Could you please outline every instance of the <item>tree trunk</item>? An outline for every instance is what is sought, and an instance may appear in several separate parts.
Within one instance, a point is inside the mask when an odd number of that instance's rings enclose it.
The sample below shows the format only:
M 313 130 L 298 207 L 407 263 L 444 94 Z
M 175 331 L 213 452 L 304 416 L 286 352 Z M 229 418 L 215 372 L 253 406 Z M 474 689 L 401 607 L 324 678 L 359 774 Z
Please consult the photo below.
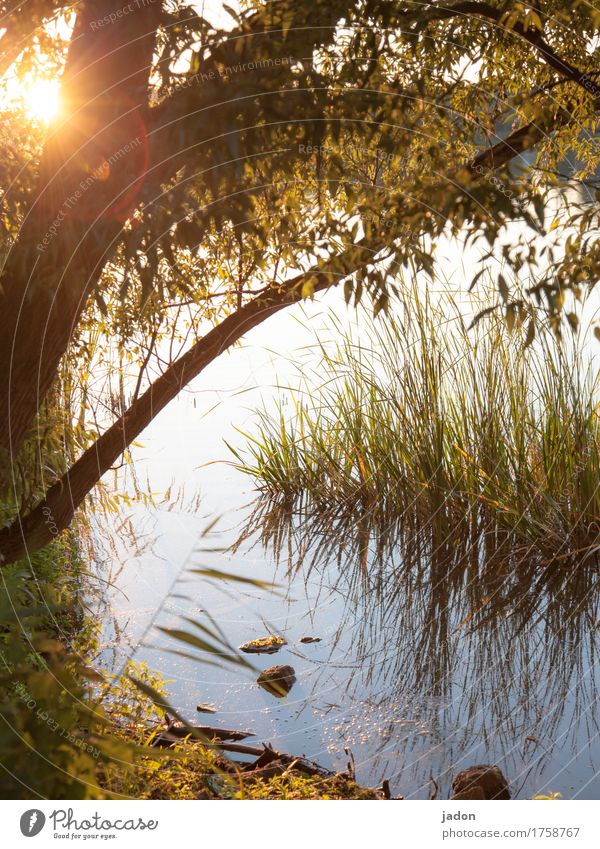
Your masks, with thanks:
M 43 153 L 37 194 L 0 280 L 0 448 L 16 454 L 54 377 L 70 338 L 116 239 L 141 194 L 151 194 L 150 180 L 143 186 L 148 170 L 148 132 L 159 133 L 165 120 L 162 109 L 146 110 L 148 75 L 161 13 L 161 0 L 147 1 L 111 23 L 104 20 L 113 12 L 123 11 L 121 0 L 89 0 L 78 16 L 64 76 L 67 118 L 48 141 Z M 76 508 L 120 455 L 177 393 L 210 362 L 266 317 L 301 298 L 301 286 L 307 275 L 302 275 L 254 301 L 227 318 L 174 364 L 88 449 L 34 510 L 0 531 L 0 564 L 11 562 L 46 545 L 71 522 Z M 542 138 L 546 130 L 532 124 L 479 154 L 469 166 L 475 176 L 477 167 L 498 168 Z M 373 261 L 373 253 L 384 245 L 356 245 L 307 274 L 319 278 L 315 290 L 323 289 Z M 156 183 L 161 157 L 153 150 L 152 183 Z
M 161 9 L 160 0 L 144 5 L 131 4 L 131 11 L 112 22 L 105 17 L 124 8 L 121 0 L 88 0 L 77 18 L 63 78 L 62 95 L 66 118 L 55 127 L 44 148 L 35 199 L 23 223 L 17 243 L 12 247 L 0 284 L 0 445 L 14 457 L 31 427 L 40 404 L 51 385 L 75 327 L 112 248 L 115 239 L 132 210 L 143 181 L 147 155 L 147 142 L 142 110 L 147 101 L 147 85 Z

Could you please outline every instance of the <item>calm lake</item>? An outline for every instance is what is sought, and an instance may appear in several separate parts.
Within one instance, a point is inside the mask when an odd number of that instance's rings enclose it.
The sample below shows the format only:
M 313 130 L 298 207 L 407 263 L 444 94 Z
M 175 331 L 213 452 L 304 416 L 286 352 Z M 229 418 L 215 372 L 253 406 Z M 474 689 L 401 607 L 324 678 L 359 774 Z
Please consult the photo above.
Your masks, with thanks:
M 395 795 L 427 799 L 438 782 L 438 798 L 447 798 L 452 774 L 474 763 L 498 763 L 519 799 L 554 790 L 565 798 L 600 799 L 600 764 L 595 643 L 600 618 L 592 587 L 576 589 L 566 603 L 537 597 L 535 614 L 525 620 L 508 606 L 492 611 L 484 626 L 470 627 L 468 599 L 459 593 L 445 605 L 431 593 L 431 569 L 426 562 L 414 570 L 403 569 L 401 549 L 382 561 L 373 555 L 364 575 L 351 549 L 337 556 L 341 542 L 321 540 L 299 521 L 275 540 L 265 539 L 260 521 L 248 529 L 255 497 L 251 480 L 220 460 L 232 460 L 223 440 L 242 447 L 245 440 L 237 429 L 253 431 L 253 410 L 277 391 L 276 385 L 297 384 L 297 366 L 311 357 L 306 348 L 315 338 L 300 307 L 252 332 L 243 347 L 221 358 L 151 425 L 134 452 L 136 482 L 129 468 L 118 470 L 116 489 L 155 493 L 156 508 L 137 504 L 112 519 L 98 518 L 96 532 L 97 566 L 101 578 L 111 580 L 97 608 L 103 622 L 101 662 L 117 672 L 131 656 L 167 678 L 170 701 L 189 721 L 254 731 L 256 743 L 266 741 L 291 754 L 302 754 L 330 768 L 344 769 L 352 756 L 360 784 L 377 785 L 387 778 Z M 282 634 L 288 642 L 277 654 L 248 656 L 257 670 L 278 663 L 293 665 L 297 680 L 286 699 L 277 699 L 256 685 L 256 674 L 227 664 L 222 669 L 171 653 L 182 648 L 158 629 L 182 626 L 182 615 L 209 624 L 205 610 L 217 621 L 233 646 L 270 633 Z M 190 569 L 208 567 L 279 585 L 275 591 L 193 575 Z M 325 314 L 330 307 L 341 313 L 342 303 L 334 293 L 310 311 L 321 314 L 322 338 L 333 335 Z M 215 716 L 195 712 L 197 703 L 213 703 Z M 302 636 L 319 636 L 320 642 L 301 644 Z M 246 538 L 234 551 L 230 549 L 244 531 Z

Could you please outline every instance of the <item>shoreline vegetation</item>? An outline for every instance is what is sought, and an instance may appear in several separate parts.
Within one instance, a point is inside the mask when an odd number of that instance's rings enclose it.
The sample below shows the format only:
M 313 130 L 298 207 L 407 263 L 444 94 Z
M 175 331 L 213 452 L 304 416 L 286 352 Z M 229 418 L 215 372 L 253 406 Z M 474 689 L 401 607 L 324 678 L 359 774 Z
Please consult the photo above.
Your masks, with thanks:
M 75 529 L 34 555 L 31 565 L 19 561 L 6 571 L 0 597 L 1 632 L 0 637 L 0 709 L 5 720 L 0 730 L 4 762 L 0 777 L 0 792 L 3 798 L 28 798 L 249 799 L 385 799 L 386 790 L 361 787 L 350 773 L 334 773 L 299 757 L 275 751 L 268 745 L 250 746 L 225 740 L 238 732 L 224 732 L 225 739 L 216 741 L 207 725 L 196 728 L 173 722 L 162 708 L 164 691 L 160 676 L 152 674 L 144 664 L 129 664 L 121 676 L 102 675 L 93 668 L 97 644 L 96 626 L 84 609 L 86 571 Z M 252 757 L 250 763 L 236 762 L 227 753 Z M 35 787 L 29 782 L 35 773 Z
M 18 638 L 5 624 L 2 634 L 3 671 L 0 682 L 3 715 L 8 719 L 0 733 L 0 744 L 10 757 L 11 770 L 3 769 L 0 790 L 5 798 L 102 798 L 173 799 L 337 799 L 384 800 L 398 799 L 385 779 L 379 787 L 363 787 L 357 782 L 353 756 L 347 749 L 347 768 L 336 773 L 300 756 L 277 751 L 267 743 L 251 745 L 241 741 L 248 733 L 188 724 L 169 715 L 163 681 L 143 664 L 130 663 L 121 676 L 100 675 L 94 668 L 96 631 L 81 602 L 86 579 L 83 559 L 74 531 L 37 554 L 29 569 L 22 563 L 15 564 L 3 597 L 2 621 L 7 624 L 6 601 L 23 597 L 25 604 L 15 612 L 19 628 L 28 623 Z M 36 788 L 29 786 L 27 776 L 31 774 L 32 758 L 38 758 Z M 438 798 L 439 786 L 433 778 L 431 798 Z M 485 798 L 478 789 L 462 798 Z M 46 588 L 51 584 L 55 589 L 49 599 Z
M 493 312 L 469 327 L 449 294 L 432 295 L 415 285 L 404 293 L 395 315 L 380 320 L 361 313 L 362 336 L 340 332 L 335 347 L 315 343 L 319 364 L 299 380 L 298 389 L 282 392 L 278 402 L 257 411 L 258 427 L 251 433 L 243 433 L 244 449 L 230 447 L 236 467 L 255 481 L 260 496 L 257 509 L 267 527 L 278 513 L 326 525 L 364 530 L 364 552 L 371 544 L 381 553 L 418 539 L 426 550 L 439 552 L 457 547 L 485 566 L 500 561 L 522 569 L 595 562 L 600 540 L 600 385 L 585 338 L 577 336 L 562 342 L 550 333 L 538 333 L 530 347 Z
M 470 583 L 472 608 L 479 614 L 490 591 L 515 606 L 508 585 L 533 576 L 532 587 L 560 577 L 575 556 L 580 569 L 595 569 L 600 501 L 597 484 L 600 442 L 598 386 L 576 353 L 549 339 L 543 352 L 526 348 L 490 315 L 470 331 L 458 314 L 443 336 L 435 331 L 449 304 L 414 291 L 410 292 L 411 313 L 369 324 L 369 345 L 347 335 L 333 352 L 321 346 L 319 393 L 307 384 L 294 399 L 292 415 L 283 401 L 275 414 L 262 411 L 259 435 L 248 437 L 247 455 L 234 451 L 240 469 L 254 477 L 261 492 L 252 524 L 282 547 L 286 524 L 298 518 L 317 535 L 354 548 L 363 578 L 372 567 L 373 550 L 383 560 L 400 540 L 407 570 L 426 558 L 460 589 L 464 567 L 477 568 L 483 581 Z M 346 771 L 335 773 L 301 757 L 241 741 L 247 733 L 185 723 L 166 701 L 164 683 L 143 664 L 130 663 L 118 678 L 94 671 L 97 632 L 83 605 L 88 574 L 77 528 L 34 555 L 30 564 L 20 561 L 6 570 L 2 601 L 2 713 L 8 719 L 0 740 L 13 768 L 2 777 L 7 798 L 30 796 L 31 757 L 37 758 L 35 792 L 55 798 L 396 799 L 387 780 L 375 789 L 358 784 L 350 750 Z M 493 765 L 477 765 L 454 777 L 454 798 L 510 798 L 506 780 Z M 251 668 L 242 654 L 276 653 L 286 638 L 272 635 L 226 649 L 227 660 Z M 201 626 L 203 639 L 172 630 L 169 635 L 203 651 L 215 652 L 224 636 L 216 624 L 213 632 Z M 469 779 L 494 776 L 493 791 Z M 440 785 L 432 776 L 430 798 L 439 798 Z M 211 576 L 254 582 L 211 570 Z

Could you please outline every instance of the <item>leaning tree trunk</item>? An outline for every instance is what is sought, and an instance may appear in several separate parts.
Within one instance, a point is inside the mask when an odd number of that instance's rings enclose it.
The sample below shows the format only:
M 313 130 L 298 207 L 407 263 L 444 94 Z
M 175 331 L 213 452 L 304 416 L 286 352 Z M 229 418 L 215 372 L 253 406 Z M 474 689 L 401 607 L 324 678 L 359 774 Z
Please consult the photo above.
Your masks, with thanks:
M 262 294 L 226 318 L 169 367 L 84 453 L 61 479 L 49 489 L 43 501 L 24 517 L 20 516 L 9 526 L 0 531 L 0 565 L 6 565 L 31 554 L 48 544 L 71 523 L 76 510 L 100 479 L 162 409 L 193 379 L 222 353 L 233 345 L 246 333 L 272 315 L 302 298 L 302 284 L 307 275 L 300 275 L 267 294 Z M 313 291 L 322 291 L 339 280 L 339 276 L 318 271 Z
M 41 502 L 25 516 L 20 515 L 8 526 L 0 530 L 0 566 L 9 564 L 42 548 L 69 526 L 77 509 L 101 478 L 137 437 L 183 388 L 226 350 L 233 346 L 242 336 L 277 312 L 303 299 L 304 285 L 309 281 L 313 292 L 320 292 L 343 281 L 348 275 L 372 265 L 385 244 L 381 239 L 369 240 L 364 239 L 292 278 L 262 293 L 227 317 L 194 344 L 190 350 L 175 360 L 85 452 L 47 493 Z
M 256 298 L 228 317 L 193 346 L 191 350 L 174 362 L 82 456 L 55 485 L 50 488 L 41 502 L 29 514 L 17 516 L 13 523 L 0 531 L 0 567 L 41 549 L 70 524 L 77 508 L 118 458 L 162 409 L 195 377 L 209 364 L 251 329 L 273 314 L 302 298 L 303 283 L 310 280 L 316 293 L 342 281 L 349 275 L 370 265 L 385 245 L 384 240 L 364 240 L 267 293 Z M 539 138 L 541 130 L 531 125 L 518 131 L 475 158 L 469 167 L 474 171 L 480 165 L 490 169 L 501 167 Z
M 32 425 L 38 409 L 53 380 L 72 333 L 111 250 L 111 246 L 131 212 L 144 179 L 147 143 L 141 108 L 147 103 L 147 85 L 161 9 L 160 0 L 144 5 L 132 4 L 128 14 L 106 24 L 105 16 L 123 8 L 122 0 L 88 0 L 78 15 L 63 78 L 62 94 L 65 115 L 44 146 L 36 194 L 0 279 L 0 446 L 15 456 Z

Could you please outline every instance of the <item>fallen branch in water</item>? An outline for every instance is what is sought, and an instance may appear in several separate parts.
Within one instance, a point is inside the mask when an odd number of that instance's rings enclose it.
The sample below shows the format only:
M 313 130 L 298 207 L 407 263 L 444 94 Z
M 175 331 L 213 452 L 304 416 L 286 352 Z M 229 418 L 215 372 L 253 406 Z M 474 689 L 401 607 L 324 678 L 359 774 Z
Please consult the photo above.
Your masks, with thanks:
M 268 742 L 258 747 L 235 741 L 247 736 L 251 736 L 251 732 L 242 732 L 214 728 L 207 726 L 193 726 L 175 722 L 167 717 L 167 726 L 154 729 L 159 732 L 152 739 L 151 746 L 174 747 L 186 741 L 198 744 L 208 749 L 224 752 L 251 756 L 253 760 L 248 763 L 231 762 L 233 769 L 245 781 L 267 780 L 276 777 L 290 777 L 295 776 L 326 781 L 346 782 L 357 786 L 362 793 L 372 793 L 372 799 L 392 799 L 388 781 L 384 782 L 385 787 L 376 789 L 359 787 L 354 776 L 347 772 L 337 773 L 301 756 L 295 756 L 275 750 Z M 194 735 L 201 735 L 204 739 Z
M 167 726 L 161 735 L 171 735 L 179 739 L 183 739 L 189 736 L 198 734 L 210 741 L 217 740 L 223 741 L 228 740 L 238 741 L 250 737 L 257 736 L 251 731 L 245 731 L 225 729 L 204 725 L 192 725 L 167 718 Z

